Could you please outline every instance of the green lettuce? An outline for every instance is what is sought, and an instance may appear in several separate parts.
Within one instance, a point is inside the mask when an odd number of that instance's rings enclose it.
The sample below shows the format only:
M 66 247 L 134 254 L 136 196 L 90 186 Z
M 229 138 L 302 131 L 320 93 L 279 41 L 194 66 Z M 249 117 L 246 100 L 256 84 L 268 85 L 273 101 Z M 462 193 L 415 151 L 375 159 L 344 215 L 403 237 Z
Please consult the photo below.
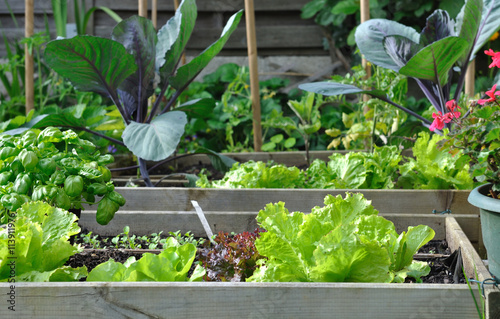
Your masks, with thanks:
M 265 163 L 261 161 L 249 161 L 244 163 L 234 163 L 230 171 L 226 173 L 223 179 L 210 183 L 206 177 L 197 182 L 197 186 L 201 187 L 222 188 L 302 188 L 304 177 L 302 171 L 296 167 L 287 167 L 283 164 L 269 163 Z
M 14 213 L 10 213 L 11 220 L 0 231 L 0 281 L 74 281 L 86 276 L 87 272 L 86 267 L 72 268 L 63 266 L 69 257 L 80 251 L 80 247 L 72 245 L 69 241 L 70 236 L 77 234 L 81 231 L 76 222 L 77 218 L 74 214 L 62 209 L 50 206 L 49 204 L 38 201 L 24 204 Z
M 192 275 L 188 279 L 188 273 L 194 261 L 196 254 L 196 246 L 190 243 L 181 245 L 173 237 L 169 237 L 164 250 L 159 254 L 146 253 L 138 260 L 131 256 L 124 264 L 116 262 L 112 259 L 99 265 L 90 272 L 86 281 L 102 281 L 106 282 L 127 281 L 201 281 L 206 271 L 199 265 L 196 266 Z
M 473 188 L 473 181 L 469 173 L 469 158 L 460 153 L 452 155 L 446 149 L 442 149 L 438 146 L 445 138 L 442 136 L 435 134 L 431 138 L 428 132 L 420 132 L 413 148 L 413 158 L 408 158 L 406 162 L 400 168 L 400 176 L 397 183 L 398 187 L 404 188 L 425 189 L 451 189 L 468 190 Z
M 413 256 L 418 249 L 434 237 L 434 231 L 427 226 L 409 227 L 407 232 L 398 234 L 393 223 L 378 215 L 378 211 L 360 194 L 346 193 L 346 197 L 328 195 L 324 201 L 325 207 L 314 207 L 309 215 L 299 212 L 289 213 L 282 202 L 267 205 L 257 216 L 259 226 L 267 230 L 256 240 L 255 245 L 259 254 L 268 258 L 259 261 L 259 267 L 247 281 L 270 282 L 399 282 L 408 276 L 419 278 L 428 274 L 431 268 L 425 263 L 413 261 Z

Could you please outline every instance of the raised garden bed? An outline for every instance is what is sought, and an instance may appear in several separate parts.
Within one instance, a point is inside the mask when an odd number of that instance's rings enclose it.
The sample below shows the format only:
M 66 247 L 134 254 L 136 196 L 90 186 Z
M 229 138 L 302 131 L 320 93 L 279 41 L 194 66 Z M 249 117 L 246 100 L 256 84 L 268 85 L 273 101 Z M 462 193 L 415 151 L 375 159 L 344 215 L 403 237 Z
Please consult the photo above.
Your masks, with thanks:
M 316 318 L 331 318 L 333 313 L 338 318 L 466 318 L 473 318 L 477 316 L 469 288 L 464 284 L 378 284 L 356 283 L 273 283 L 155 282 L 147 283 L 143 282 L 117 283 L 83 282 L 81 283 L 16 283 L 15 290 L 17 300 L 15 318 L 76 318 L 83 317 L 106 318 L 233 318 L 237 316 L 251 317 L 294 318 L 309 316 Z M 446 239 L 451 249 L 461 249 L 465 268 L 468 276 L 472 276 L 475 264 L 480 279 L 488 276 L 486 269 L 472 245 L 454 218 L 449 216 L 438 216 L 441 222 L 435 225 L 436 239 Z M 488 287 L 485 291 L 489 305 L 489 318 L 495 318 L 500 293 Z M 0 310 L 0 317 L 12 317 L 12 312 L 3 306 Z M 9 283 L 1 284 L 3 291 L 9 289 Z M 473 290 L 478 298 L 479 291 Z
M 344 196 L 347 190 L 277 189 L 208 189 L 175 187 L 169 188 L 138 188 L 116 187 L 117 191 L 127 199 L 126 204 L 116 214 L 113 220 L 106 226 L 98 225 L 95 219 L 95 207 L 88 207 L 82 212 L 81 225 L 95 233 L 108 236 L 120 234 L 125 226 L 130 226 L 137 235 L 148 235 L 152 232 L 190 231 L 196 236 L 207 236 L 198 218 L 191 201 L 196 200 L 203 210 L 214 233 L 221 231 L 240 233 L 244 231 L 253 231 L 257 226 L 255 219 L 257 212 L 267 204 L 282 201 L 290 211 L 310 211 L 313 206 L 322 206 L 324 198 L 328 194 Z M 355 190 L 361 192 L 383 216 L 395 222 L 398 231 L 406 229 L 407 225 L 427 224 L 438 232 L 444 220 L 440 213 L 449 210 L 464 230 L 471 242 L 478 248 L 480 241 L 480 233 L 479 212 L 467 202 L 469 191 L 449 190 Z M 439 234 L 438 237 L 445 238 L 443 234 Z M 393 217 L 399 217 L 396 221 Z

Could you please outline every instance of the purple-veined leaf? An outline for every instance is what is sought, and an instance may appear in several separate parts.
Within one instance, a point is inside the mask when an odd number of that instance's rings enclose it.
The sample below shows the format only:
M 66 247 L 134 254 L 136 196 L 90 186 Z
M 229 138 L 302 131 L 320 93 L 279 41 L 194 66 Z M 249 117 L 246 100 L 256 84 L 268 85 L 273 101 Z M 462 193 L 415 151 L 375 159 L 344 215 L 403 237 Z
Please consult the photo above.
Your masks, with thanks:
M 355 86 L 351 85 L 332 82 L 315 82 L 311 83 L 307 83 L 299 85 L 299 88 L 305 91 L 312 92 L 323 95 L 327 96 L 331 96 L 351 94 L 361 94 L 366 93 L 372 95 L 376 97 L 381 97 L 385 98 L 386 94 L 380 90 L 365 90 Z
M 243 12 L 240 11 L 231 16 L 223 30 L 220 38 L 206 49 L 203 52 L 188 63 L 177 70 L 177 74 L 171 80 L 171 84 L 175 89 L 179 89 L 183 87 L 194 79 L 222 49 L 229 38 L 238 25 Z
M 456 37 L 447 37 L 431 44 L 419 51 L 405 66 L 400 69 L 400 73 L 407 76 L 432 81 L 442 87 L 448 82 L 449 72 L 455 63 L 462 55 L 467 48 L 467 40 Z
M 457 30 L 458 36 L 468 41 L 469 45 L 464 55 L 459 59 L 458 64 L 462 67 L 468 64 L 467 58 L 471 59 L 475 58 L 473 53 L 470 57 L 469 54 L 474 45 L 479 28 L 482 12 L 482 7 L 483 3 L 482 0 L 467 0 L 457 18 L 456 28 Z
M 156 48 L 157 40 L 156 31 L 151 21 L 145 18 L 137 16 L 132 17 L 122 21 L 113 29 L 112 35 L 112 39 L 122 44 L 128 52 L 134 56 L 137 69 L 135 73 L 127 77 L 121 84 L 119 88 L 122 94 L 120 94 L 122 102 L 131 115 L 136 110 L 139 105 L 143 108 L 147 107 L 147 100 L 153 92 L 153 82 L 155 74 L 155 66 Z M 129 95 L 125 98 L 122 97 L 124 91 Z
M 420 36 L 416 30 L 393 21 L 382 19 L 371 19 L 358 26 L 355 33 L 356 44 L 357 44 L 361 52 L 367 60 L 376 65 L 393 70 L 397 72 L 402 67 L 387 54 L 384 44 L 384 39 L 388 36 L 397 36 L 405 37 L 409 40 L 415 43 L 419 43 Z
M 428 17 L 426 21 L 426 25 L 423 29 L 420 35 L 420 40 L 419 44 L 424 47 L 432 43 L 447 37 L 451 36 L 455 36 L 455 24 L 453 20 L 451 20 L 447 12 L 442 10 L 436 10 Z
M 172 111 L 160 115 L 156 117 L 149 123 L 142 123 L 132 122 L 123 130 L 122 138 L 125 144 L 136 156 L 145 160 L 157 161 L 165 159 L 174 152 L 184 132 L 184 128 L 187 122 L 187 118 L 184 112 L 176 111 Z
M 77 90 L 95 92 L 115 98 L 117 89 L 124 79 L 135 72 L 137 68 L 134 61 L 134 57 L 128 53 L 122 44 L 112 40 L 98 37 L 88 36 L 77 36 L 70 39 L 54 40 L 48 43 L 44 53 L 45 62 L 60 75 L 70 80 Z
M 418 44 L 408 39 L 408 38 L 397 35 L 384 38 L 384 47 L 386 50 L 386 52 L 399 67 L 403 67 L 422 47 Z
M 193 31 L 197 15 L 197 8 L 194 0 L 183 0 L 180 5 L 175 14 L 158 32 L 158 43 L 156 49 L 156 67 L 160 72 L 161 81 L 164 82 L 172 75 L 180 59 L 186 45 Z
M 496 0 L 483 0 L 483 8 L 480 27 L 478 31 L 479 33 L 473 48 L 472 56 L 474 56 L 478 51 L 491 37 L 494 33 L 500 29 L 500 1 Z

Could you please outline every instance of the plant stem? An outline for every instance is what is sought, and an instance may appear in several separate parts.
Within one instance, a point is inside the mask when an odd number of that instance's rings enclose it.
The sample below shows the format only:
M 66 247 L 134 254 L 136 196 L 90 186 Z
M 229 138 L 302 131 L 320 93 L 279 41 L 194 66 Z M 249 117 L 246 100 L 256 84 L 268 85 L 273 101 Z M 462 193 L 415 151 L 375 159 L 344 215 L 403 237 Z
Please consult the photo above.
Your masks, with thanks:
M 146 162 L 144 159 L 140 158 L 138 158 L 139 167 L 141 176 L 142 176 L 147 187 L 154 187 L 150 179 L 148 170 L 147 169 Z

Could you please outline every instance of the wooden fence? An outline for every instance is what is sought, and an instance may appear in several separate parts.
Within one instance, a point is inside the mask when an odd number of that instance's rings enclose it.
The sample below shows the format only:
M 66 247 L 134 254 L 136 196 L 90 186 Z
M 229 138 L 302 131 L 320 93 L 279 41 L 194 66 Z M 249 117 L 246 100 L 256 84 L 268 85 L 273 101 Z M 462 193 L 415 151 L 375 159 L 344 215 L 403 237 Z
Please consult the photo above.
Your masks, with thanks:
M 328 55 L 327 51 L 323 50 L 323 38 L 321 30 L 312 19 L 305 20 L 300 17 L 301 8 L 311 0 L 255 0 L 255 11 L 257 42 L 259 55 L 267 56 L 272 55 Z M 244 0 L 197 0 L 198 16 L 195 29 L 187 48 L 187 55 L 195 55 L 218 39 L 227 20 L 233 13 L 244 8 Z M 24 1 L 14 0 L 5 0 L 0 5 L 0 30 L 9 40 L 20 39 L 24 38 Z M 96 6 L 108 7 L 116 12 L 120 17 L 126 18 L 138 13 L 138 0 L 85 0 L 87 9 Z M 53 37 L 55 37 L 55 26 L 52 17 L 51 0 L 35 0 L 35 32 L 45 31 L 45 24 L 47 20 Z M 231 56 L 247 56 L 247 46 L 244 20 L 242 21 L 220 55 Z M 96 10 L 90 23 L 90 30 L 97 36 L 108 37 L 116 22 L 101 10 Z M 163 26 L 174 13 L 174 0 L 160 0 L 158 4 L 158 26 Z M 5 45 L 0 40 L 0 57 L 5 56 Z M 68 8 L 74 1 L 68 0 Z M 151 0 L 148 8 L 151 9 Z M 68 12 L 69 18 L 72 12 Z

